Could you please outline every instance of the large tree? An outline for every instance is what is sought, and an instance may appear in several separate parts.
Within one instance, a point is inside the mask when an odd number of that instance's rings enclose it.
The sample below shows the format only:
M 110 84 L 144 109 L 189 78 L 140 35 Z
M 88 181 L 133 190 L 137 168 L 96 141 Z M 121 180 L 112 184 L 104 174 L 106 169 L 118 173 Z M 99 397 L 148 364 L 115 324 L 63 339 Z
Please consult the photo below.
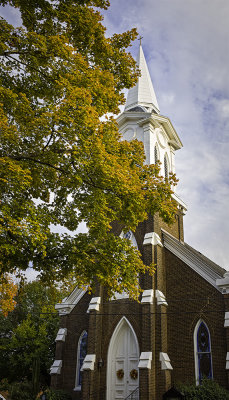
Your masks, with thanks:
M 0 285 L 0 315 L 7 316 L 9 312 L 11 312 L 14 308 L 16 304 L 15 297 L 17 293 L 17 286 L 12 277 L 7 274 L 5 274 L 1 276 Z
M 15 382 L 19 382 L 25 379 L 33 383 L 38 392 L 39 384 L 48 385 L 50 379 L 49 370 L 55 355 L 55 340 L 58 327 L 59 318 L 54 307 L 56 302 L 61 301 L 66 294 L 66 290 L 59 288 L 52 287 L 46 288 L 42 282 L 38 281 L 34 281 L 29 283 L 20 284 L 16 299 L 17 303 L 15 309 L 5 317 L 0 314 L 0 324 L 1 328 L 0 335 L 0 378 L 7 378 L 10 383 Z
M 60 279 L 73 271 L 79 285 L 92 285 L 96 280 L 106 286 L 110 295 L 114 291 L 129 291 L 132 296 L 138 296 L 138 273 L 153 269 L 143 265 L 140 255 L 127 241 L 111 234 L 111 222 L 117 219 L 125 230 L 135 230 L 138 223 L 146 218 L 147 214 L 158 212 L 168 223 L 173 219 L 176 207 L 171 197 L 170 185 L 172 177 L 165 181 L 160 175 L 159 166 L 148 166 L 144 164 L 144 151 L 141 143 L 135 140 L 131 142 L 121 141 L 116 122 L 110 114 L 118 114 L 120 105 L 124 103 L 123 89 L 131 87 L 136 83 L 138 72 L 134 60 L 126 50 L 137 36 L 136 29 L 107 38 L 98 7 L 105 10 L 109 5 L 109 0 L 26 0 L 1 0 L 0 4 L 17 8 L 22 20 L 22 27 L 16 28 L 3 19 L 0 20 L 0 83 L 0 266 L 3 273 L 16 269 L 25 270 L 31 261 L 36 270 L 41 271 L 42 280 Z M 71 234 L 52 233 L 52 225 L 60 225 L 70 230 Z M 88 233 L 74 233 L 81 221 L 86 221 Z

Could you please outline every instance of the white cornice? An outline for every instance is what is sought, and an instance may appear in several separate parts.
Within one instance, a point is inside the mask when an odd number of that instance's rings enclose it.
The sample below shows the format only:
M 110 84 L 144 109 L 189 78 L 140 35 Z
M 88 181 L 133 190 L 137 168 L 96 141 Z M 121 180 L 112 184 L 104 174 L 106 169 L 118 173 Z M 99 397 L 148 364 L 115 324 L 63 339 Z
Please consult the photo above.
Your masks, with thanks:
M 68 297 L 61 302 L 63 303 L 59 303 L 55 305 L 55 309 L 59 312 L 59 315 L 65 315 L 70 313 L 75 306 L 77 304 L 87 291 L 84 289 L 80 289 L 76 287 Z
M 178 135 L 169 118 L 164 116 L 158 115 L 154 113 L 151 113 L 149 117 L 141 120 L 139 123 L 139 126 L 142 126 L 147 123 L 159 124 L 158 126 L 162 125 L 166 132 L 169 138 L 169 142 L 172 147 L 176 150 L 177 150 L 183 147 L 183 145 Z
M 120 127 L 126 122 L 124 121 L 132 120 L 136 121 L 135 122 L 140 124 L 143 120 L 148 120 L 149 116 L 150 118 L 151 113 L 141 112 L 130 112 L 127 111 L 122 113 L 116 118 L 116 120 Z
M 185 202 L 177 195 L 178 194 L 174 192 L 173 194 L 172 192 L 172 197 L 180 206 L 183 211 L 184 215 L 185 214 L 187 210 L 187 206 Z
M 153 125 L 154 128 L 155 126 L 160 127 L 160 123 L 166 132 L 169 138 L 169 142 L 170 146 L 176 150 L 177 150 L 183 147 L 183 145 L 178 135 L 169 118 L 164 116 L 158 115 L 154 113 L 136 112 L 126 111 L 119 115 L 116 120 L 119 125 L 119 129 L 123 126 L 126 121 L 130 121 L 131 120 L 133 121 L 140 126 L 145 126 L 143 125 L 149 124 Z
M 217 279 L 216 283 L 217 285 L 221 290 L 224 294 L 228 294 L 229 292 L 229 273 L 228 271 L 224 273 L 223 279 L 221 276 L 221 279 Z M 229 327 L 229 324 L 228 325 Z
M 203 278 L 213 286 L 219 291 L 220 291 L 216 284 L 216 279 L 222 278 L 222 276 L 211 268 L 212 267 L 200 257 L 195 252 L 190 249 L 192 248 L 186 247 L 183 243 L 179 241 L 167 232 L 162 229 L 163 237 L 163 243 L 165 248 L 175 255 L 187 265 L 190 267 Z

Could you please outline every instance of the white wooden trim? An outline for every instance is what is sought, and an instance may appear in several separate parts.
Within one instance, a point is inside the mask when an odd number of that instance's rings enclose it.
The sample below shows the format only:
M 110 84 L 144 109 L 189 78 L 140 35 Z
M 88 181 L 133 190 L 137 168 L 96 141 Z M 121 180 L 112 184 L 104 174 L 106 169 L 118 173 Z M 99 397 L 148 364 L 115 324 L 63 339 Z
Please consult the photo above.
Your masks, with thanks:
M 70 295 L 60 303 L 59 303 L 55 305 L 55 309 L 58 311 L 60 316 L 63 315 L 69 314 L 80 300 L 84 295 L 84 294 L 88 291 L 84 289 L 80 289 L 76 287 Z
M 161 363 L 161 369 L 164 370 L 173 370 L 173 368 L 171 364 L 170 359 L 167 353 L 161 352 L 160 351 L 159 359 Z
M 87 312 L 87 313 L 91 311 L 99 311 L 100 307 L 101 299 L 101 297 L 93 297 L 90 302 L 89 305 Z
M 149 290 L 144 290 L 142 294 L 142 296 L 141 303 L 145 304 L 149 303 L 147 304 L 153 304 L 153 293 L 154 293 L 153 289 L 147 289 Z
M 152 352 L 142 352 L 140 356 L 140 358 L 138 366 L 139 369 L 151 369 L 152 359 Z
M 194 353 L 195 369 L 195 373 L 196 385 L 199 385 L 199 370 L 198 361 L 197 342 L 197 335 L 198 329 L 201 323 L 203 322 L 207 329 L 208 330 L 210 347 L 211 360 L 211 364 L 212 378 L 213 380 L 213 370 L 212 359 L 211 342 L 211 338 L 209 329 L 206 323 L 203 319 L 199 319 L 195 327 L 193 336 L 194 344 Z
M 144 238 L 143 245 L 151 244 L 152 245 L 158 245 L 162 247 L 163 247 L 162 242 L 161 244 L 161 240 L 158 234 L 154 232 L 150 232 L 150 233 L 145 234 Z
M 226 370 L 229 370 L 229 352 L 227 352 L 226 357 Z
M 60 328 L 58 331 L 57 335 L 55 340 L 56 342 L 59 341 L 65 342 L 65 338 L 67 334 L 67 328 Z
M 85 333 L 87 333 L 87 332 L 85 329 L 81 334 L 78 340 L 77 350 L 77 354 L 76 369 L 75 382 L 75 386 L 74 390 L 79 391 L 81 390 L 81 385 L 78 385 L 78 377 L 80 365 L 80 347 L 81 341 Z
M 160 290 L 156 290 L 157 305 L 161 305 L 168 306 L 168 304 L 164 295 Z
M 163 230 L 163 239 L 164 247 L 167 249 L 181 260 L 207 281 L 219 291 L 222 292 L 219 288 L 216 283 L 216 279 L 223 278 L 215 271 L 202 259 L 196 254 L 189 249 L 181 242 L 165 231 Z
M 224 275 L 224 277 L 220 279 L 218 279 L 216 280 L 216 284 L 221 290 L 224 294 L 229 293 L 229 272 L 227 271 Z
M 83 362 L 83 364 L 81 368 L 81 371 L 88 370 L 92 370 L 90 371 L 94 370 L 95 361 L 96 359 L 96 355 L 94 354 L 87 354 Z
M 54 360 L 54 361 L 50 369 L 50 374 L 60 374 L 61 372 L 62 364 L 62 360 Z
M 229 327 L 229 312 L 225 312 L 224 325 L 225 328 Z

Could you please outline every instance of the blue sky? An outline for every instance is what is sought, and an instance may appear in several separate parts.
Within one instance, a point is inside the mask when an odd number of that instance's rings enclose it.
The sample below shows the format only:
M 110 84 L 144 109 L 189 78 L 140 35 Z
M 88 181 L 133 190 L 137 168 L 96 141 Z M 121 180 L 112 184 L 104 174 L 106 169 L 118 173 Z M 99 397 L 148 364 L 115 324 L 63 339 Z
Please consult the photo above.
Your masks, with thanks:
M 180 151 L 176 152 L 176 168 L 177 176 L 180 180 L 177 192 L 188 205 L 188 211 L 184 219 L 185 241 L 223 267 L 229 270 L 229 209 L 228 205 L 229 197 L 229 38 L 229 0 L 159 0 L 111 0 L 111 6 L 104 14 L 104 22 L 107 28 L 107 34 L 120 33 L 135 26 L 143 38 L 143 47 L 162 115 L 169 116 L 184 146 Z M 139 44 L 138 40 L 129 50 L 136 56 Z M 11 23 L 17 24 L 17 14 L 11 14 Z M 9 10 L 1 12 L 2 16 L 9 15 Z
M 104 12 L 104 20 L 108 34 L 117 33 L 136 27 L 143 38 L 142 43 L 148 65 L 162 115 L 168 116 L 171 120 L 180 137 L 184 147 L 176 153 L 176 173 L 180 181 L 178 185 L 177 192 L 188 205 L 188 211 L 184 219 L 185 241 L 223 267 L 229 269 L 229 157 L 229 16 L 229 0 L 159 0 L 111 0 L 111 6 L 108 11 Z M 136 56 L 139 43 L 137 41 L 130 50 Z

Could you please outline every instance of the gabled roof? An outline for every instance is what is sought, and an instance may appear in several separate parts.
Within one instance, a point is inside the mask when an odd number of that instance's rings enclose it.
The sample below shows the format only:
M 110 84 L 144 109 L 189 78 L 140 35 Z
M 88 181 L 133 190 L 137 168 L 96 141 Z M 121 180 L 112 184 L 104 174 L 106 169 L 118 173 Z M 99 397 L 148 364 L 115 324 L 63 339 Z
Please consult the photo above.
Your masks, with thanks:
M 181 260 L 190 267 L 203 278 L 216 288 L 216 289 L 220 291 L 216 284 L 216 279 L 219 279 L 223 277 L 226 271 L 226 270 L 221 267 L 193 248 L 186 243 L 180 241 L 164 230 L 162 230 L 163 242 L 164 247 L 179 258 Z
M 141 44 L 140 44 L 138 57 L 137 60 L 137 64 L 141 72 L 141 76 L 139 78 L 137 83 L 134 87 L 129 89 L 126 103 L 125 107 L 125 111 L 141 106 L 149 108 L 159 114 L 160 112 L 157 100 L 151 79 L 145 58 Z

